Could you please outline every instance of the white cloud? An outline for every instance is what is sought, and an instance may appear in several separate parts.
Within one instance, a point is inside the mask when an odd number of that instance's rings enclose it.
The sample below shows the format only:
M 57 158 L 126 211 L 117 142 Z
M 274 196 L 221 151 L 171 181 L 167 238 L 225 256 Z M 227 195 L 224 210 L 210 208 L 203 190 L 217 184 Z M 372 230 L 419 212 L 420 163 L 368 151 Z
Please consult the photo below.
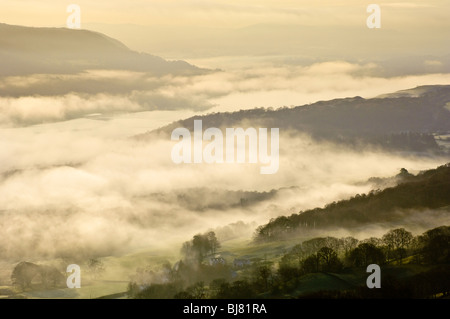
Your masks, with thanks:
M 235 65 L 228 60 L 229 69 L 196 76 L 169 76 L 157 77 L 138 72 L 106 71 L 91 71 L 78 75 L 60 76 L 50 75 L 38 75 L 30 77 L 6 77 L 0 83 L 4 91 L 14 95 L 18 88 L 23 91 L 16 97 L 0 97 L 0 123 L 4 125 L 13 125 L 17 126 L 60 121 L 86 117 L 109 117 L 121 114 L 158 110 L 191 110 L 196 112 L 229 111 L 259 107 L 278 107 L 308 104 L 316 101 L 353 96 L 372 97 L 389 92 L 406 89 L 420 85 L 437 84 L 448 84 L 448 73 L 425 74 L 425 70 L 415 76 L 400 68 L 390 79 L 379 76 L 391 65 L 384 66 L 373 63 L 352 63 L 340 60 L 307 64 L 283 64 L 263 60 L 250 66 Z M 439 60 L 424 60 L 425 67 L 442 69 L 443 63 Z M 53 84 L 59 87 L 61 93 L 52 97 Z M 31 92 L 29 96 L 22 96 L 27 92 Z
M 117 137 L 121 121 L 113 122 L 116 131 L 112 136 L 100 126 L 77 131 L 75 123 L 50 124 L 33 127 L 8 129 L 0 140 L 2 168 L 0 182 L 0 208 L 0 242 L 8 242 L 0 252 L 4 259 L 30 259 L 45 256 L 78 255 L 89 256 L 128 252 L 138 248 L 163 247 L 167 245 L 178 245 L 195 233 L 238 221 L 264 223 L 276 216 L 318 206 L 358 193 L 367 192 L 371 187 L 355 184 L 372 176 L 390 176 L 397 173 L 402 166 L 413 172 L 441 164 L 439 160 L 429 159 L 404 158 L 375 152 L 357 152 L 327 144 L 311 143 L 308 137 L 287 138 L 282 136 L 280 142 L 280 168 L 277 174 L 268 176 L 259 174 L 259 164 L 195 164 L 175 165 L 170 156 L 173 141 L 162 140 L 145 143 Z M 197 210 L 182 199 L 191 198 L 192 206 L 228 202 L 232 197 L 227 190 L 269 191 L 280 187 L 289 187 L 266 202 L 247 207 L 234 206 Z M 206 189 L 215 193 L 207 198 L 201 191 Z

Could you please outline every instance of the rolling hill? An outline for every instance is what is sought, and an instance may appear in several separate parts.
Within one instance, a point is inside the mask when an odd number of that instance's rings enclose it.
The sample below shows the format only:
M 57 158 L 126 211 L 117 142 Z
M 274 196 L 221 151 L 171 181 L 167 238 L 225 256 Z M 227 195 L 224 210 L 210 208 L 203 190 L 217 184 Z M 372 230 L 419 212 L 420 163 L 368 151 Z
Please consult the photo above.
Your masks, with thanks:
M 197 116 L 175 122 L 159 129 L 136 136 L 137 139 L 144 140 L 156 136 L 170 137 L 171 132 L 178 127 L 184 127 L 193 132 L 194 119 L 202 119 L 204 128 L 213 127 L 223 128 L 228 127 L 249 127 L 244 123 L 257 123 L 259 127 L 280 128 L 280 133 L 290 131 L 297 133 L 305 133 L 317 140 L 324 140 L 356 146 L 369 144 L 396 151 L 431 152 L 438 153 L 442 150 L 436 141 L 435 136 L 446 135 L 450 130 L 450 85 L 435 85 L 421 87 L 384 96 L 368 99 L 357 97 L 321 101 L 311 104 L 291 108 L 242 110 L 238 112 L 228 113 L 215 113 L 202 116 Z

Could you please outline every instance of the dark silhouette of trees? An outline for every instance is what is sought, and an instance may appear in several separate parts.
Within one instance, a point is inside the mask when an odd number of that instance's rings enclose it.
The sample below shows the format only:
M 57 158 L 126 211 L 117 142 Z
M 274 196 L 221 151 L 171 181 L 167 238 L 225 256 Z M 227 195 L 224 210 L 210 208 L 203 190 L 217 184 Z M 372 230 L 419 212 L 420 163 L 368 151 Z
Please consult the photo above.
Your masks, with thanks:
M 337 254 L 334 250 L 330 248 L 325 246 L 326 247 L 323 247 L 318 251 L 317 256 L 319 260 L 320 266 L 322 271 L 327 272 L 338 272 L 342 269 L 343 265 L 341 261 L 339 259 Z
M 207 233 L 207 237 L 210 248 L 211 253 L 214 254 L 218 251 L 217 250 L 221 247 L 221 245 L 217 238 L 215 233 L 211 231 Z
M 87 265 L 88 271 L 93 279 L 96 279 L 100 277 L 105 270 L 105 267 L 103 262 L 99 259 L 95 258 L 92 258 L 88 260 Z
M 349 257 L 348 256 L 351 250 L 355 249 L 357 246 L 359 241 L 358 240 L 354 238 L 349 236 L 349 237 L 342 238 L 341 243 L 342 241 L 342 246 L 344 253 L 345 257 Z
M 217 267 L 206 264 L 191 264 L 181 261 L 173 267 L 167 266 L 169 275 L 164 277 L 165 281 L 142 284 L 130 283 L 128 289 L 130 298 L 164 298 L 197 299 L 213 298 L 236 299 L 268 298 L 272 297 L 329 298 L 435 298 L 450 296 L 450 277 L 449 258 L 450 226 L 442 226 L 427 231 L 411 240 L 410 232 L 402 228 L 392 229 L 385 234 L 386 242 L 374 237 L 358 242 L 355 238 L 349 237 L 339 239 L 332 237 L 319 237 L 310 239 L 294 246 L 279 259 L 278 266 L 273 265 L 271 260 L 264 259 L 254 263 L 238 273 L 233 273 L 231 268 L 224 266 Z M 366 276 L 362 276 L 361 286 L 353 279 L 347 282 L 344 278 L 348 273 L 360 277 L 361 271 L 371 264 L 383 265 L 382 289 L 368 289 L 365 283 Z M 344 288 L 331 287 L 327 290 L 299 296 L 295 295 L 306 281 L 314 280 L 316 278 L 322 282 L 331 278 L 346 281 Z M 420 256 L 416 259 L 408 259 L 407 263 L 420 262 L 425 270 L 411 276 L 417 267 L 409 268 L 407 264 L 402 264 L 402 268 L 397 268 L 397 263 L 387 264 L 385 252 L 389 243 L 393 251 L 404 249 L 405 256 Z M 307 276 L 309 273 L 328 273 L 326 276 L 322 274 Z M 411 270 L 405 273 L 404 268 Z
M 32 263 L 26 262 L 20 262 L 13 270 L 11 277 L 11 282 L 12 280 L 13 285 L 23 290 L 27 288 L 31 288 L 31 283 L 34 277 L 38 275 L 40 269 L 38 265 Z
M 323 229 L 337 227 L 347 228 L 382 222 L 392 222 L 405 217 L 412 209 L 421 210 L 442 208 L 450 205 L 450 163 L 434 169 L 425 171 L 415 176 L 411 176 L 404 180 L 394 187 L 390 187 L 380 191 L 355 196 L 348 200 L 344 200 L 330 204 L 323 208 L 317 208 L 286 216 L 282 216 L 272 219 L 268 223 L 257 228 L 254 237 L 256 241 L 272 241 L 280 239 L 287 239 L 300 233 L 307 234 L 310 229 Z M 399 235 L 395 234 L 395 240 L 387 240 L 390 244 L 392 251 L 399 248 L 406 249 L 407 243 L 411 238 L 405 233 Z M 403 214 L 397 214 L 400 210 Z
M 381 238 L 371 237 L 366 239 L 365 239 L 360 242 L 362 243 L 366 243 L 374 245 L 376 247 L 381 247 L 383 246 L 383 242 Z
M 450 226 L 442 226 L 430 230 L 426 232 L 421 236 L 419 237 L 420 247 L 420 253 L 424 262 L 429 264 L 446 263 L 450 263 Z
M 313 254 L 309 256 L 303 261 L 302 270 L 305 273 L 312 273 L 317 272 L 319 271 L 320 259 L 317 254 Z
M 403 228 L 399 228 L 391 230 L 382 237 L 382 240 L 385 245 L 387 249 L 387 258 L 390 259 L 393 257 L 397 257 L 401 260 L 406 256 L 406 250 L 412 241 L 414 236 L 410 233 L 412 232 L 407 231 Z
M 291 254 L 286 254 L 281 258 L 277 272 L 278 276 L 279 276 L 282 282 L 287 282 L 297 277 L 301 274 L 300 270 L 302 265 L 298 265 Z
M 199 281 L 185 290 L 181 291 L 174 295 L 174 299 L 206 299 L 207 297 L 207 290 L 203 281 Z
M 273 278 L 273 274 L 272 265 L 269 263 L 263 263 L 263 264 L 255 266 L 253 271 L 254 281 L 256 285 L 260 287 L 261 290 L 266 290 L 266 292 L 269 288 L 269 284 Z
M 200 263 L 206 255 L 211 252 L 212 252 L 212 249 L 207 235 L 202 235 L 198 234 L 193 237 L 192 242 L 192 248 L 196 253 L 199 259 Z
M 371 264 L 376 264 L 380 265 L 384 264 L 385 260 L 385 256 L 381 248 L 376 247 L 372 244 L 366 243 L 360 243 L 358 247 L 351 251 L 349 255 L 350 264 L 356 267 L 366 267 Z
M 14 286 L 20 290 L 31 289 L 43 289 L 55 287 L 59 287 L 65 282 L 65 278 L 55 267 L 44 265 L 38 265 L 33 263 L 27 262 L 20 262 L 13 270 L 11 276 L 11 280 Z
M 225 282 L 220 285 L 216 294 L 212 298 L 219 299 L 252 299 L 256 297 L 256 291 L 252 284 L 246 280 L 239 280 L 232 283 Z
M 40 268 L 39 273 L 41 278 L 41 282 L 43 286 L 43 288 L 49 288 L 64 287 L 66 283 L 66 279 L 64 275 L 58 271 L 56 267 L 44 265 L 41 265 Z
M 181 253 L 183 254 L 186 261 L 200 264 L 203 260 L 208 254 L 215 254 L 220 247 L 220 244 L 214 232 L 211 231 L 205 234 L 199 234 L 195 235 L 191 241 L 186 242 L 182 244 Z

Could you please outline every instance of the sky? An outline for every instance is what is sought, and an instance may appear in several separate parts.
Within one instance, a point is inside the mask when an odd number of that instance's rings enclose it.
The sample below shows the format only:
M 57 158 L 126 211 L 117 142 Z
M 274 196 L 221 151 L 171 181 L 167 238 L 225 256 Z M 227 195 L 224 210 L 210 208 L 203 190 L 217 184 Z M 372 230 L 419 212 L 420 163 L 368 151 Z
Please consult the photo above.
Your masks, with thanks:
M 373 30 L 372 34 L 366 32 L 367 6 L 373 2 L 355 0 L 276 1 L 204 0 L 137 0 L 133 1 L 113 0 L 85 1 L 69 2 L 50 0 L 37 1 L 19 0 L 2 0 L 0 21 L 4 23 L 40 27 L 44 26 L 55 27 L 65 26 L 68 15 L 65 8 L 73 2 L 81 7 L 81 27 L 97 30 L 118 38 L 134 50 L 145 51 L 171 58 L 199 58 L 240 53 L 241 55 L 288 54 L 303 55 L 302 48 L 308 44 L 304 34 L 310 31 L 307 27 L 325 28 L 326 38 L 320 40 L 329 41 L 339 32 L 338 37 L 357 38 L 356 43 L 366 37 L 368 42 L 359 42 L 364 46 L 373 44 L 379 47 L 399 46 L 398 39 L 395 34 L 400 33 L 404 41 L 399 44 L 410 50 L 421 50 L 425 44 L 434 39 L 450 35 L 450 22 L 447 14 L 450 10 L 450 3 L 445 0 L 422 1 L 418 0 L 401 2 L 383 1 L 374 2 L 380 5 L 382 26 L 380 30 Z M 382 33 L 384 37 L 372 39 L 375 32 Z M 259 31 L 245 28 L 259 26 Z M 261 29 L 264 25 L 270 29 Z M 377 51 L 375 46 L 369 49 Z
M 150 25 L 221 27 L 237 28 L 259 23 L 287 23 L 311 25 L 327 25 L 344 24 L 353 25 L 365 21 L 365 7 L 372 2 L 378 4 L 384 9 L 382 15 L 386 15 L 385 26 L 400 26 L 425 25 L 448 26 L 448 19 L 445 19 L 449 4 L 446 0 L 419 1 L 421 0 L 399 2 L 387 1 L 375 1 L 371 2 L 355 0 L 345 0 L 341 1 L 327 0 L 306 1 L 302 0 L 283 1 L 277 0 L 266 1 L 214 0 L 141 0 L 128 1 L 120 0 L 105 0 L 91 1 L 81 0 L 72 2 L 66 1 L 45 0 L 41 1 L 17 0 L 3 0 L 2 5 L 2 21 L 6 23 L 34 26 L 57 26 L 65 23 L 66 17 L 65 9 L 70 3 L 78 4 L 82 10 L 83 20 L 87 23 L 131 24 Z

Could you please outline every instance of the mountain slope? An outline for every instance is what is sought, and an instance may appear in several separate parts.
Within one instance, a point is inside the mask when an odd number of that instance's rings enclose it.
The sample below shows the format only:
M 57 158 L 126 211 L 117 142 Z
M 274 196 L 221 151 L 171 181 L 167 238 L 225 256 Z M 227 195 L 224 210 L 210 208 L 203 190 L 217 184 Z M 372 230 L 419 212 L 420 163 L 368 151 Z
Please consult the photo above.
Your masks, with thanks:
M 204 71 L 183 61 L 167 61 L 159 57 L 144 53 L 139 53 L 131 50 L 118 41 L 99 33 L 86 30 L 78 30 L 63 28 L 37 28 L 0 24 L 0 76 L 7 76 L 24 75 L 38 73 L 56 73 L 63 74 L 80 72 L 89 69 L 107 69 L 149 72 L 155 74 L 178 73 L 198 73 Z
M 377 224 L 400 223 L 409 216 L 415 215 L 415 223 L 425 222 L 429 216 L 431 211 L 441 209 L 443 219 L 450 223 L 450 163 L 421 173 L 416 176 L 406 175 L 404 181 L 395 187 L 387 188 L 383 190 L 361 195 L 357 195 L 351 199 L 332 203 L 322 208 L 316 208 L 287 216 L 281 216 L 258 228 L 256 239 L 261 241 L 278 239 L 295 234 L 299 234 L 303 232 L 341 228 L 352 228 Z
M 247 110 L 231 113 L 218 113 L 190 118 L 173 123 L 158 130 L 137 136 L 141 140 L 157 135 L 169 136 L 176 127 L 185 127 L 192 131 L 194 119 L 202 119 L 204 128 L 213 127 L 246 127 L 242 123 L 257 123 L 258 127 L 279 127 L 281 132 L 290 130 L 306 133 L 319 140 L 323 139 L 355 145 L 369 143 L 396 150 L 408 150 L 424 152 L 438 150 L 438 146 L 432 134 L 436 134 L 450 131 L 450 85 L 437 85 L 415 88 L 417 94 L 403 94 L 377 98 L 366 99 L 358 97 L 321 101 L 312 104 L 289 108 L 283 108 L 275 110 L 257 109 Z

